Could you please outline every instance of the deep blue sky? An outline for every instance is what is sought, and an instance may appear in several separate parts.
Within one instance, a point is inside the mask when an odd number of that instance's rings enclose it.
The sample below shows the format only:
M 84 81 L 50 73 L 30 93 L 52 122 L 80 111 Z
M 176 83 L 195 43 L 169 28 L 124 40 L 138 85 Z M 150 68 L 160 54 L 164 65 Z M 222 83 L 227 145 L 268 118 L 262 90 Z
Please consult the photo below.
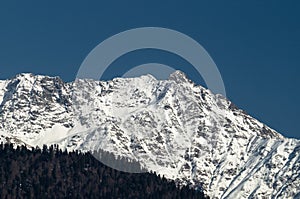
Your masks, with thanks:
M 286 136 L 300 138 L 300 131 L 298 126 L 300 109 L 299 75 L 300 71 L 300 11 L 300 5 L 299 1 L 243 1 L 214 1 L 203 3 L 189 2 L 159 1 L 49 1 L 26 1 L 8 1 L 0 3 L 0 79 L 8 79 L 21 72 L 31 72 L 35 74 L 44 74 L 52 76 L 59 76 L 66 81 L 72 81 L 75 77 L 78 69 L 84 58 L 95 46 L 108 37 L 127 29 L 148 26 L 155 26 L 173 29 L 186 34 L 198 41 L 209 53 L 217 65 L 223 77 L 227 92 L 227 97 L 240 107 L 250 114 Z M 134 65 L 144 62 L 159 62 L 165 64 L 182 64 L 180 60 L 169 54 L 157 51 L 137 52 L 120 58 L 117 63 L 127 65 Z M 114 70 L 106 74 L 112 75 Z

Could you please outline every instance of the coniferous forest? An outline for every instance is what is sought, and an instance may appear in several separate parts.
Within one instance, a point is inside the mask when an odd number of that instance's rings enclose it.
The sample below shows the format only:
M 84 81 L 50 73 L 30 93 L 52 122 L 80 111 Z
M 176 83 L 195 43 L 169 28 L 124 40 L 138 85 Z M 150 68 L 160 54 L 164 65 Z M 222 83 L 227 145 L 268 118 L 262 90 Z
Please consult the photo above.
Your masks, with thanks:
M 137 174 L 121 172 L 108 167 L 97 160 L 89 153 L 69 152 L 60 150 L 58 146 L 54 146 L 28 149 L 24 146 L 14 148 L 12 144 L 5 144 L 1 143 L 0 148 L 0 195 L 2 199 L 21 198 L 205 198 L 203 193 L 186 187 L 178 188 L 173 181 L 170 181 L 154 173 L 141 173 Z M 133 162 L 133 166 L 138 166 Z

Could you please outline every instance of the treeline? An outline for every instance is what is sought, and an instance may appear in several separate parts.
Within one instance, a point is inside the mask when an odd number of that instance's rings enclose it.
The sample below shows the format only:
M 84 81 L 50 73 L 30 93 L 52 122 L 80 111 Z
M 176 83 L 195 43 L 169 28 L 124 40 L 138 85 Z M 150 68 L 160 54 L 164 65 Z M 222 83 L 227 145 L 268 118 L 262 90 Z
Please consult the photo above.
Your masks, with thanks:
M 177 188 L 174 182 L 168 180 L 153 173 L 143 173 L 137 174 L 121 172 L 106 166 L 97 160 L 89 153 L 69 152 L 60 150 L 57 146 L 53 146 L 40 148 L 33 148 L 30 150 L 25 147 L 18 147 L 14 149 L 13 144 L 6 144 L 0 143 L 0 195 L 2 199 L 21 198 L 205 198 L 202 192 L 196 191 L 187 187 Z M 138 167 L 137 162 L 132 162 L 133 166 Z M 124 159 L 120 161 L 129 161 Z
M 128 158 L 115 156 L 114 154 L 100 149 L 101 150 L 91 152 L 91 153 L 93 156 L 94 157 L 102 163 L 114 169 L 121 171 L 125 171 L 131 173 L 139 173 L 146 172 L 146 169 L 141 166 L 140 163 L 134 160 Z

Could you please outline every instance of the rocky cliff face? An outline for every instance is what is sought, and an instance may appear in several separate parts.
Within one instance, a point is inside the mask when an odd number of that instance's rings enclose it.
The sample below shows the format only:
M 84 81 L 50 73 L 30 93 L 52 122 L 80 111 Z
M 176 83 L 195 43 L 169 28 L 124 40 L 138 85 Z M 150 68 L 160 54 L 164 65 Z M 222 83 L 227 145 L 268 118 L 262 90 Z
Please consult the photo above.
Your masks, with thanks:
M 87 151 L 102 149 L 137 160 L 148 169 L 175 180 L 182 184 L 189 184 L 196 188 L 203 188 L 206 194 L 213 198 L 287 198 L 300 197 L 300 140 L 285 138 L 276 132 L 239 109 L 231 102 L 219 95 L 215 95 L 205 88 L 193 84 L 183 73 L 177 71 L 167 80 L 159 81 L 149 75 L 136 78 L 117 78 L 108 82 L 88 80 L 80 80 L 70 83 L 65 83 L 57 77 L 36 76 L 29 74 L 21 74 L 10 80 L 0 81 L 0 140 L 31 146 L 47 144 L 58 144 L 63 148 Z

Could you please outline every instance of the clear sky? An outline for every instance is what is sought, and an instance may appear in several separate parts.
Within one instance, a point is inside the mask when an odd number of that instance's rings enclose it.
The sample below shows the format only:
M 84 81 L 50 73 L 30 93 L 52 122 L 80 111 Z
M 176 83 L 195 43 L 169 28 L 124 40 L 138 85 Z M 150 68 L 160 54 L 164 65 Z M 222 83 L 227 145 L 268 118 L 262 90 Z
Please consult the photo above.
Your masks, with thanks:
M 198 41 L 209 53 L 217 65 L 222 75 L 226 88 L 228 98 L 251 115 L 288 137 L 300 138 L 300 131 L 298 126 L 300 109 L 299 75 L 300 71 L 300 1 L 211 1 L 204 3 L 197 1 L 125 1 L 15 1 L 0 2 L 0 79 L 11 78 L 19 73 L 28 72 L 53 76 L 59 76 L 66 81 L 73 81 L 78 69 L 86 55 L 97 45 L 102 41 L 115 34 L 128 29 L 148 26 L 163 27 L 172 29 L 182 32 Z M 188 73 L 190 69 L 187 63 L 172 54 L 155 50 L 146 50 L 142 52 L 137 51 L 120 57 L 105 74 L 108 80 L 117 75 L 116 68 L 121 65 L 126 66 L 128 71 L 131 67 L 144 63 L 153 62 L 172 66 Z

